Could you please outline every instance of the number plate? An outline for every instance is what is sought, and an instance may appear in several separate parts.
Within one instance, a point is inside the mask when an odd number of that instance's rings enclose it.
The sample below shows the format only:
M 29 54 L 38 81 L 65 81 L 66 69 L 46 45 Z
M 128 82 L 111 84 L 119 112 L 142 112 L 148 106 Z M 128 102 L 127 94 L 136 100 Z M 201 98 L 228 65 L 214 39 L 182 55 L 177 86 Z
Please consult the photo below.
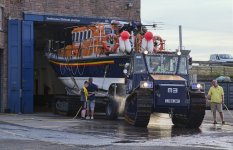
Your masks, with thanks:
M 180 103 L 180 99 L 165 99 L 165 103 Z

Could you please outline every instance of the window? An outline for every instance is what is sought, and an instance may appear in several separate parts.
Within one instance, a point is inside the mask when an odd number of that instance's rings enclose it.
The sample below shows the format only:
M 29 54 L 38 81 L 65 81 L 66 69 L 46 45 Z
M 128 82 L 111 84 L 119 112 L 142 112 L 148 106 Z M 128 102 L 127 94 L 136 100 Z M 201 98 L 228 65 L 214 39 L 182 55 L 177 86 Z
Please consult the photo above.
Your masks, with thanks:
M 75 41 L 75 42 L 79 42 L 79 32 L 76 32 Z
M 3 30 L 3 7 L 0 6 L 0 30 Z
M 229 54 L 219 54 L 219 57 L 222 59 L 232 59 L 233 57 Z
M 146 72 L 146 68 L 143 57 L 142 55 L 135 55 L 134 62 L 134 72 L 137 73 L 142 73 Z
M 107 24 L 104 29 L 105 35 L 111 34 L 112 32 L 111 26 L 107 26 Z
M 75 40 L 75 33 L 73 31 L 72 36 L 72 42 L 76 41 Z
M 91 38 L 92 34 L 91 35 L 91 30 L 88 30 L 88 38 Z
M 84 33 L 83 37 L 83 40 L 86 40 L 87 38 L 87 31 L 84 31 L 83 35 Z
M 83 32 L 80 32 L 80 39 L 78 40 L 81 40 L 77 42 L 82 42 L 83 40 Z
M 147 64 L 149 73 L 154 73 L 161 72 L 161 57 L 159 56 L 147 56 L 146 59 Z
M 176 72 L 177 67 L 178 63 L 177 64 L 178 58 L 177 56 L 161 55 L 147 55 L 146 57 L 146 61 L 149 73 L 154 73 L 171 74 L 175 74 Z
M 176 73 L 177 64 L 178 58 L 179 57 L 173 56 L 165 56 L 163 57 L 163 61 L 162 65 L 164 69 L 163 71 L 165 71 L 167 73 Z
M 180 60 L 179 69 L 179 73 L 182 74 L 187 74 L 187 62 L 186 57 L 181 57 Z

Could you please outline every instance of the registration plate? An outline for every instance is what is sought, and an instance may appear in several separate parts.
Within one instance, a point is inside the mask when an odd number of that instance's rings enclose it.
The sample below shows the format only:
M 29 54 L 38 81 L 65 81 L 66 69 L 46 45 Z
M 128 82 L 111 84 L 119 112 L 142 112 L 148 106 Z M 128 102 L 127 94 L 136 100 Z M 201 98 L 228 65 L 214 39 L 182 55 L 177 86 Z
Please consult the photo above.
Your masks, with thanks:
M 165 99 L 165 103 L 180 103 L 180 99 Z

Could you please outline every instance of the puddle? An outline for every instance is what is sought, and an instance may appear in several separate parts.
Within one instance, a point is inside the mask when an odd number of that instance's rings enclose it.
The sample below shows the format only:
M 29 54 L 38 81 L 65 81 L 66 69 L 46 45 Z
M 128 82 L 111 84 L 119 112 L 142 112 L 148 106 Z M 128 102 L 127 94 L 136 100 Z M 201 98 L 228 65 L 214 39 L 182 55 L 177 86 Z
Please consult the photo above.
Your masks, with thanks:
M 114 142 L 112 143 L 138 143 L 138 141 L 128 140 L 123 140 Z

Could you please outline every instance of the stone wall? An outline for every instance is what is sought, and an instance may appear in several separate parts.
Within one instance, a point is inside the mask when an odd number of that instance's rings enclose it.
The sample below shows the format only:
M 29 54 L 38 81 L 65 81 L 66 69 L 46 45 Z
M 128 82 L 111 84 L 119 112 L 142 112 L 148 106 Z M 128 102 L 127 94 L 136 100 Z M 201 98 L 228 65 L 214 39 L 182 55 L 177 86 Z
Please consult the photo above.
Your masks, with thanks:
M 6 7 L 7 16 L 11 16 L 13 18 L 22 18 L 22 12 L 27 11 L 32 12 L 36 12 L 50 14 L 56 14 L 74 16 L 82 16 L 105 17 L 115 17 L 128 20 L 128 19 L 132 20 L 140 20 L 140 0 L 7 0 L 6 3 L 7 9 Z M 132 3 L 132 7 L 127 7 L 127 5 L 130 1 Z

